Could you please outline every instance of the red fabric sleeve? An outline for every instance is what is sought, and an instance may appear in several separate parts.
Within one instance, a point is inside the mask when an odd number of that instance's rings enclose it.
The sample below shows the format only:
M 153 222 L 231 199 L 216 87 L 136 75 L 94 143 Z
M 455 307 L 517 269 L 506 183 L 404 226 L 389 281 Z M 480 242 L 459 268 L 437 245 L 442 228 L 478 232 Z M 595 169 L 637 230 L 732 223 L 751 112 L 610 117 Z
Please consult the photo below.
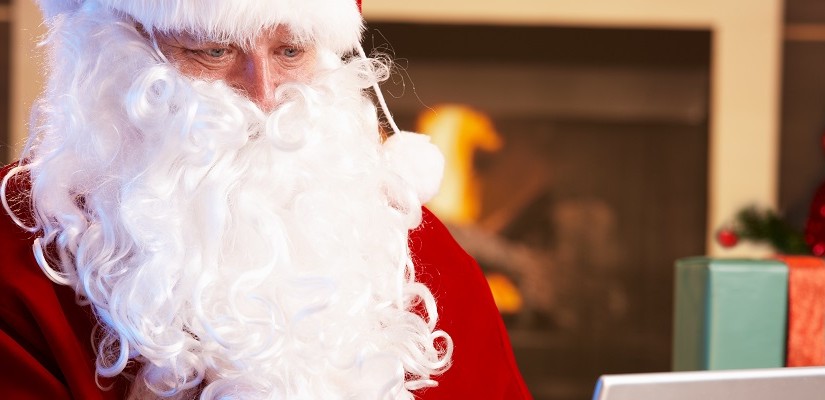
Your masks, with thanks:
M 508 336 L 486 280 L 477 264 L 455 241 L 446 228 L 432 213 L 425 209 L 422 225 L 410 234 L 410 244 L 417 270 L 417 278 L 428 286 L 435 295 L 439 312 L 438 327 L 449 333 L 455 344 L 451 368 L 435 379 L 440 383 L 437 387 L 425 389 L 418 393 L 418 397 L 425 400 L 448 399 L 532 399 L 516 365 Z
M 93 362 L 95 358 L 91 342 L 91 333 L 94 321 L 88 308 L 75 304 L 73 291 L 69 288 L 56 285 L 47 279 L 34 260 L 31 245 L 34 237 L 17 226 L 4 210 L 0 214 L 0 361 L 0 392 L 3 398 L 27 400 L 32 399 L 62 400 L 67 399 L 100 400 L 112 400 L 122 398 L 127 385 L 119 378 L 111 391 L 101 391 L 96 384 Z M 8 198 L 12 199 L 25 190 L 12 182 L 7 190 Z M 101 384 L 106 385 L 112 382 L 102 378 Z M 6 175 L 7 167 L 0 175 Z

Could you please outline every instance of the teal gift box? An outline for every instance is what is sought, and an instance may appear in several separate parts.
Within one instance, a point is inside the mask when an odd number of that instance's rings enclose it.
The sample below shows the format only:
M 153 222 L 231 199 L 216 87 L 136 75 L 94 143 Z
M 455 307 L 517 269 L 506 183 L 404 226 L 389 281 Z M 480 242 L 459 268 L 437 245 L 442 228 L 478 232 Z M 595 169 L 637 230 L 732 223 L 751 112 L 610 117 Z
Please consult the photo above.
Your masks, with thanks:
M 675 269 L 675 287 L 673 369 L 677 371 L 784 367 L 787 307 L 788 268 L 784 263 L 773 260 L 717 259 L 697 257 L 678 260 Z

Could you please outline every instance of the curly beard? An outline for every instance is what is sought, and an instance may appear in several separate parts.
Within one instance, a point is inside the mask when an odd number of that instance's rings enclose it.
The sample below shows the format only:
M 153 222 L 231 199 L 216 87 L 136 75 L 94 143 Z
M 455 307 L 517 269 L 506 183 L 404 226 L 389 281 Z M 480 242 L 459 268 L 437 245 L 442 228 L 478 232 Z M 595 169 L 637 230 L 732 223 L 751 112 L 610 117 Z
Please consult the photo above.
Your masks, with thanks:
M 32 135 L 20 168 L 31 174 L 33 207 L 40 237 L 35 244 L 39 264 L 54 281 L 74 288 L 81 302 L 91 304 L 103 327 L 98 347 L 97 372 L 106 377 L 122 373 L 132 358 L 141 364 L 134 392 L 164 397 L 190 396 L 197 391 L 203 399 L 322 399 L 413 398 L 411 391 L 437 384 L 432 378 L 447 369 L 453 345 L 448 334 L 435 328 L 437 313 L 432 292 L 417 281 L 408 246 L 408 231 L 420 224 L 421 201 L 411 178 L 382 142 L 375 108 L 362 91 L 385 76 L 387 67 L 374 60 L 355 59 L 344 62 L 332 54 L 321 54 L 316 78 L 309 84 L 287 84 L 277 88 L 278 108 L 268 115 L 221 83 L 191 80 L 177 73 L 133 26 L 102 10 L 89 7 L 55 24 L 47 41 L 54 61 L 46 92 L 34 109 Z M 435 150 L 417 138 L 405 139 L 423 154 Z

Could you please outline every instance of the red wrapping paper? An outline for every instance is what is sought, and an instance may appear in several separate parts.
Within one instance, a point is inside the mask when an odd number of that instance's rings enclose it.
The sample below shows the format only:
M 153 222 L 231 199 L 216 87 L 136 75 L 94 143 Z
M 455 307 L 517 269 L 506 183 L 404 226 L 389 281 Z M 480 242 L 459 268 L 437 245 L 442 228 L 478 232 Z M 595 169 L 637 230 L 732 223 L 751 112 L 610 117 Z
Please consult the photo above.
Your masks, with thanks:
M 777 258 L 789 266 L 789 283 L 788 294 L 789 298 L 787 348 L 786 366 L 790 367 L 811 366 L 820 366 L 825 365 L 825 262 L 822 258 L 805 256 L 781 256 Z

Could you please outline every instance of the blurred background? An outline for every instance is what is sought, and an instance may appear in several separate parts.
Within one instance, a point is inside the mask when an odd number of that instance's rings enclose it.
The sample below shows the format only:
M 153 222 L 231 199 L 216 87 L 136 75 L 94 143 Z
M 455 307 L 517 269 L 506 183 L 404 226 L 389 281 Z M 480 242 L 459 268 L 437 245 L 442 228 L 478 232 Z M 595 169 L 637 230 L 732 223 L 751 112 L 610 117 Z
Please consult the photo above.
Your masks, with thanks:
M 814 193 L 825 176 L 822 136 L 825 129 L 825 2 L 818 0 L 422 0 L 364 0 L 366 51 L 391 55 L 397 66 L 383 90 L 400 128 L 428 133 L 446 154 L 448 168 L 441 194 L 429 204 L 484 269 L 508 328 L 523 376 L 536 399 L 588 399 L 599 374 L 670 370 L 671 356 L 674 259 L 693 255 L 760 256 L 772 249 L 748 243 L 724 248 L 713 237 L 743 207 L 754 205 L 777 211 L 788 224 L 802 230 Z M 31 0 L 0 0 L 0 138 L 3 161 L 14 160 L 25 137 L 27 110 L 41 89 L 40 62 L 33 45 L 43 32 L 38 9 Z

